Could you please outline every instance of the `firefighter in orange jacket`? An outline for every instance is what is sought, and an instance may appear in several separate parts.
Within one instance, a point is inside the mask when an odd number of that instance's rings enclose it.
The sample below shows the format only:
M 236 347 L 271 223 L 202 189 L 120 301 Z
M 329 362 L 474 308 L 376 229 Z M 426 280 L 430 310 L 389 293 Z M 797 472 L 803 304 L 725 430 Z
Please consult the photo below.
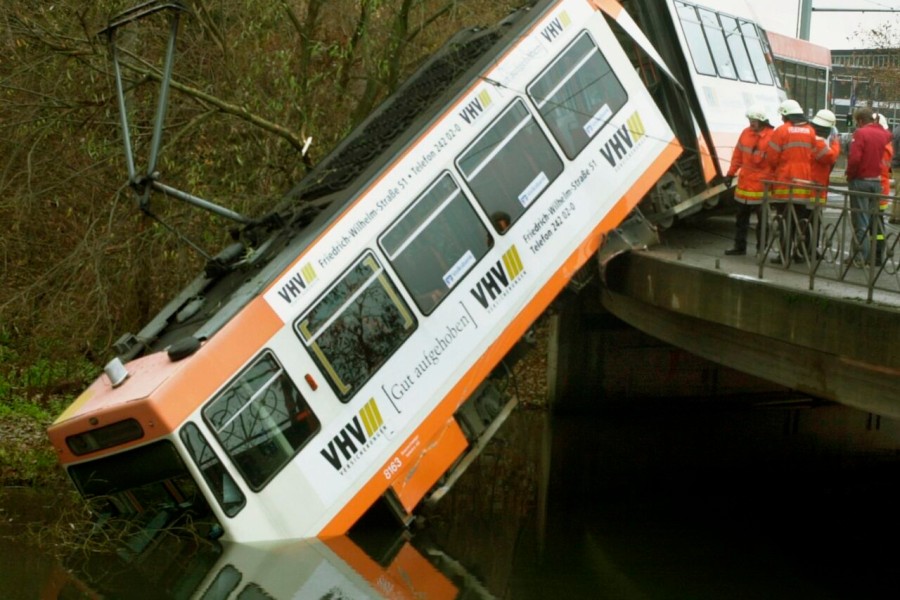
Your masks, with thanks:
M 811 165 L 812 179 L 815 184 L 824 188 L 829 186 L 831 173 L 841 150 L 840 139 L 834 126 L 836 118 L 833 112 L 827 109 L 822 109 L 812 118 L 810 122 L 816 134 L 816 142 Z M 809 248 L 810 256 L 815 256 L 817 251 L 821 219 L 813 219 L 814 229 L 812 223 L 810 229 L 810 241 Z M 820 207 L 825 205 L 827 201 L 827 189 L 817 189 L 814 193 L 815 201 Z
M 796 221 L 789 236 L 785 236 L 781 241 L 783 258 L 774 258 L 771 262 L 781 262 L 790 258 L 791 238 L 795 236 L 804 220 L 808 221 L 810 210 L 806 202 L 812 199 L 813 191 L 809 186 L 811 182 L 813 154 L 816 143 L 816 135 L 814 129 L 807 121 L 802 108 L 796 100 L 786 100 L 779 107 L 783 122 L 771 135 L 766 156 L 769 164 L 774 170 L 774 179 L 777 183 L 773 187 L 772 200 L 777 203 L 775 209 L 782 214 L 787 214 L 786 202 L 791 202 L 795 217 L 789 221 Z M 795 254 L 794 259 L 801 258 Z
M 726 175 L 726 184 L 730 187 L 732 180 L 737 173 L 738 178 L 733 197 L 738 204 L 734 245 L 731 249 L 725 251 L 725 255 L 745 255 L 751 214 L 756 214 L 758 228 L 760 220 L 760 209 L 764 193 L 764 180 L 772 180 L 772 170 L 765 157 L 768 144 L 773 128 L 763 107 L 756 105 L 749 108 L 746 115 L 749 121 L 748 127 L 743 130 L 733 151 L 731 163 Z M 757 228 L 757 250 L 759 247 L 759 232 Z
M 818 111 L 810 122 L 816 134 L 816 139 L 811 166 L 811 179 L 818 186 L 827 187 L 830 182 L 830 176 L 834 166 L 840 154 L 840 140 L 834 128 L 836 118 L 833 112 L 827 109 L 823 109 Z M 815 194 L 818 204 L 826 204 L 827 190 L 816 190 Z

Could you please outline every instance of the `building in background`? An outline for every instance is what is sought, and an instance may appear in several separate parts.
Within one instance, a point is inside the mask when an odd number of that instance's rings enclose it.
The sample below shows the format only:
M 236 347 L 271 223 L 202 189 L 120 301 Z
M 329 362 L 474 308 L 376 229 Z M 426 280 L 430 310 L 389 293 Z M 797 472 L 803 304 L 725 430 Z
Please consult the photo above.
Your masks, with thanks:
M 772 32 L 767 33 L 776 68 L 782 79 L 781 83 L 789 98 L 797 100 L 806 111 L 810 118 L 820 109 L 830 106 L 830 89 L 832 62 L 832 51 L 825 47 L 806 41 Z
M 900 49 L 876 48 L 869 49 L 832 50 L 832 96 L 833 110 L 837 116 L 842 130 L 850 123 L 850 118 L 855 108 L 863 106 L 869 106 L 886 116 L 892 126 L 900 122 Z

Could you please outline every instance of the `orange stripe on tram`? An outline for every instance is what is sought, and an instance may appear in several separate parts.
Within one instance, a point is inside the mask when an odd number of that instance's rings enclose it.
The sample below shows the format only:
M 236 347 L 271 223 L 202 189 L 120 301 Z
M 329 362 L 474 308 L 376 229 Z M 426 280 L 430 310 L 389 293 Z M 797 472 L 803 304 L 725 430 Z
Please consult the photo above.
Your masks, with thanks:
M 588 0 L 589 4 L 590 4 L 597 9 L 602 11 L 609 15 L 614 19 L 618 19 L 620 13 L 624 10 L 621 4 L 616 0 Z

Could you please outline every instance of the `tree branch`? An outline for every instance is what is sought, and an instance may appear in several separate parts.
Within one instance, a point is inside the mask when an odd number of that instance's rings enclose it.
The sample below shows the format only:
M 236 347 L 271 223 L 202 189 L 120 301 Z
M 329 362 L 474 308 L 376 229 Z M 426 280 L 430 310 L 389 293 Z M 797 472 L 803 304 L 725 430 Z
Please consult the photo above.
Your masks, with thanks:
M 302 152 L 304 141 L 296 132 L 281 126 L 249 111 L 244 107 L 230 103 L 194 87 L 183 84 L 173 79 L 170 83 L 171 88 L 216 108 L 221 112 L 234 116 L 276 136 L 285 140 L 299 152 Z M 127 68 L 139 74 L 157 81 L 162 81 L 162 75 L 152 69 L 143 69 L 133 64 L 122 64 Z

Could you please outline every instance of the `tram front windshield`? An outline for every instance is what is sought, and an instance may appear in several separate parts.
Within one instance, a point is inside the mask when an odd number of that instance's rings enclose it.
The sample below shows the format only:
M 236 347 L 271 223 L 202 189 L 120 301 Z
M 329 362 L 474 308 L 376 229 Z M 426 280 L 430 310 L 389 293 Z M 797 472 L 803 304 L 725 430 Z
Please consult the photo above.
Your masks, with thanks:
M 184 464 L 175 447 L 170 441 L 162 440 L 117 454 L 78 464 L 69 468 L 69 474 L 81 494 L 103 515 L 124 517 L 141 516 L 148 520 L 158 518 L 163 513 L 173 516 L 188 509 L 197 516 L 210 515 L 209 507 Z

